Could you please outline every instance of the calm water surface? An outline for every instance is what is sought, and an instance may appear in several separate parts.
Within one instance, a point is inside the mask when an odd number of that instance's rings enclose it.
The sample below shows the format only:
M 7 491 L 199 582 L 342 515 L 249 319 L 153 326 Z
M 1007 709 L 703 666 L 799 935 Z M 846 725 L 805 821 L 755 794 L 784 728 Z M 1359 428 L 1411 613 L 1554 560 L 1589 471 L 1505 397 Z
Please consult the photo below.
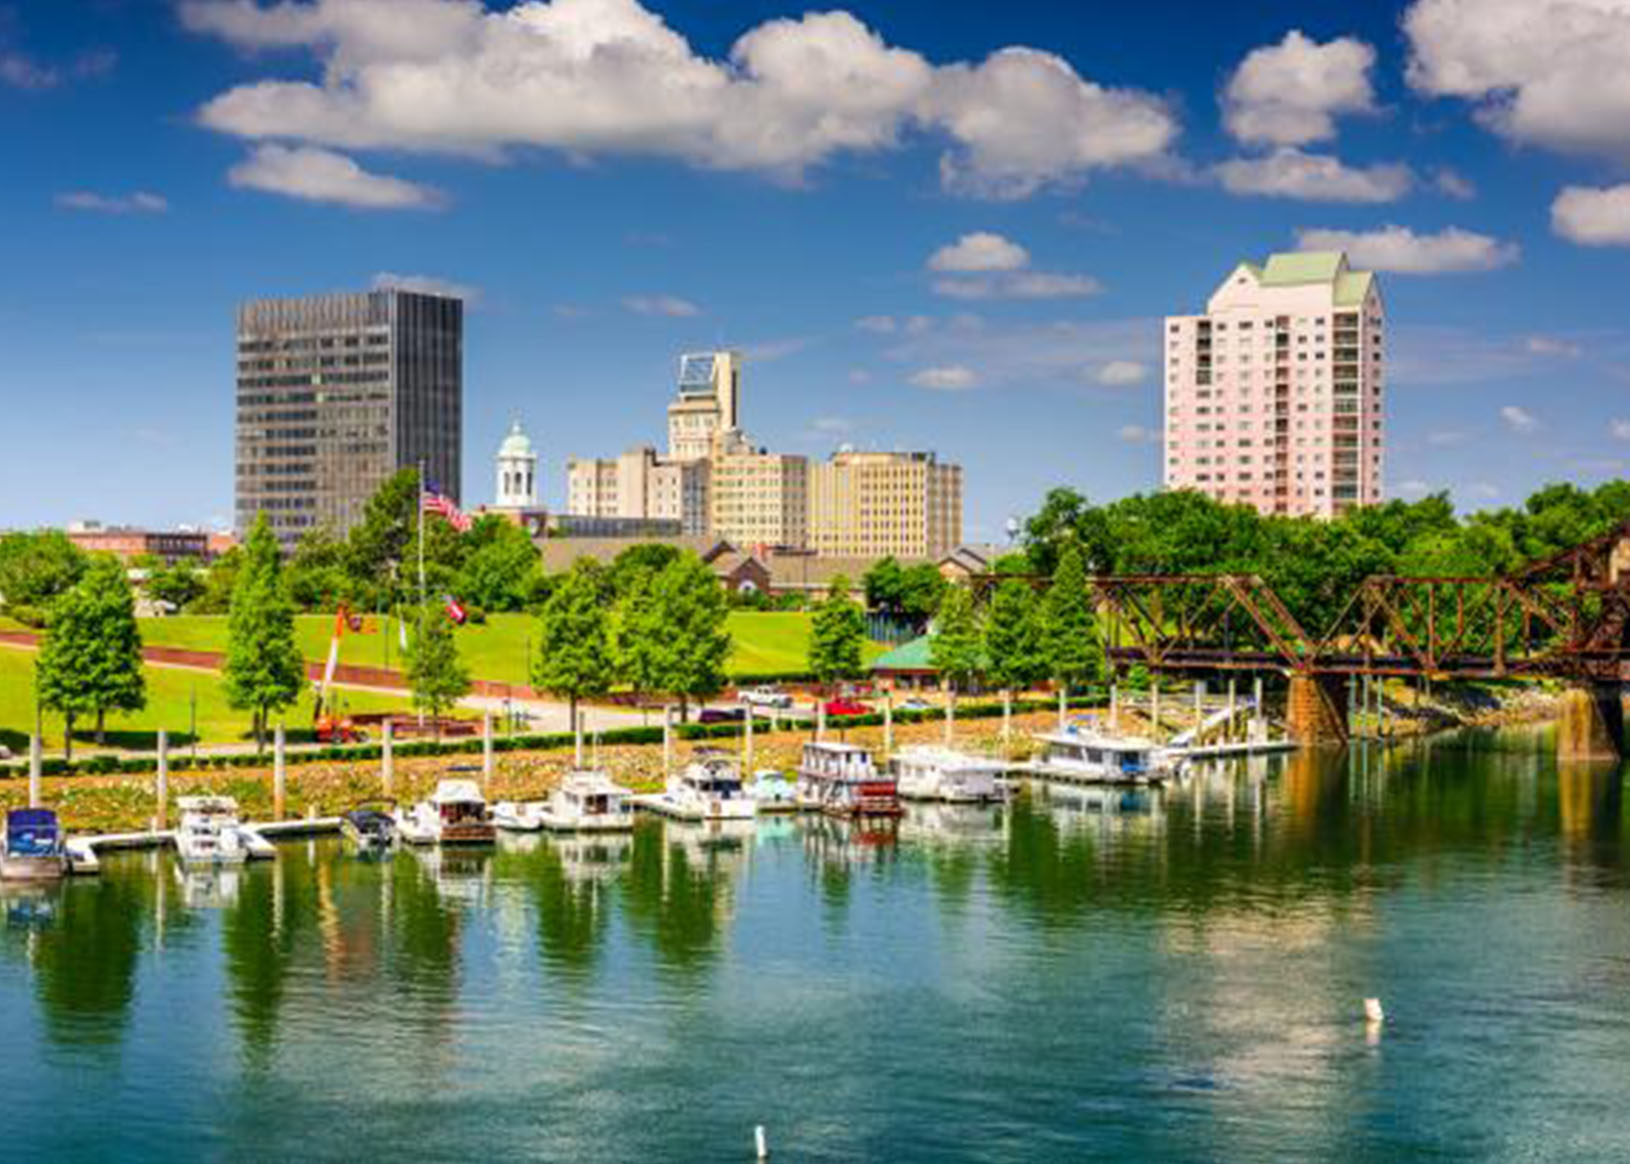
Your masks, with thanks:
M 776 1160 L 1040 1160 L 1108 1156 L 1225 1159 L 1460 1157 L 1622 1158 L 1630 1153 L 1630 849 L 1618 772 L 1558 772 L 1543 736 L 1512 733 L 1243 766 L 1197 778 L 1154 803 L 1105 807 L 1026 795 L 1004 810 L 914 811 L 894 838 L 860 835 L 823 821 L 773 822 L 734 837 L 651 821 L 626 842 L 566 843 L 533 837 L 488 854 L 403 853 L 379 863 L 357 860 L 332 841 L 285 844 L 277 861 L 214 877 L 186 877 L 158 854 L 109 860 L 106 875 L 35 897 L 7 892 L 0 942 L 0 1080 L 13 1159 L 218 1160 L 337 1159 L 749 1160 L 755 1123 L 767 1124 Z M 1390 1017 L 1378 1034 L 1361 1020 L 1362 997 L 1382 995 Z

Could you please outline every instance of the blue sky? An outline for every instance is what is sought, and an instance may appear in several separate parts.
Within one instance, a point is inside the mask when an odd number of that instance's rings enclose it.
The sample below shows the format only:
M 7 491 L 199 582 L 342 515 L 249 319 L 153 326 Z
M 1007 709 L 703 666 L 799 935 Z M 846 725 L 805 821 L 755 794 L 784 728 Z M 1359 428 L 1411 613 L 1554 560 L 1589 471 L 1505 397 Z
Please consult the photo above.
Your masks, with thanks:
M 1102 11 L 1041 1 L 864 3 L 807 16 L 798 4 L 558 0 L 506 9 L 469 0 L 193 0 L 0 0 L 0 132 L 10 164 L 0 191 L 1 430 L 0 528 L 93 517 L 127 523 L 211 522 L 232 511 L 232 309 L 241 298 L 364 287 L 385 277 L 467 288 L 465 501 L 489 498 L 491 456 L 512 413 L 522 415 L 542 453 L 546 502 L 562 497 L 564 459 L 660 440 L 678 353 L 723 343 L 745 349 L 744 421 L 761 444 L 822 456 L 835 446 L 932 448 L 967 467 L 968 537 L 987 538 L 1061 482 L 1101 500 L 1159 485 L 1159 315 L 1196 309 L 1236 259 L 1333 239 L 1380 269 L 1391 322 L 1388 495 L 1450 488 L 1463 508 L 1516 502 L 1543 481 L 1617 477 L 1630 459 L 1630 346 L 1621 291 L 1630 270 L 1630 0 L 1416 0 L 1412 4 L 1149 3 Z

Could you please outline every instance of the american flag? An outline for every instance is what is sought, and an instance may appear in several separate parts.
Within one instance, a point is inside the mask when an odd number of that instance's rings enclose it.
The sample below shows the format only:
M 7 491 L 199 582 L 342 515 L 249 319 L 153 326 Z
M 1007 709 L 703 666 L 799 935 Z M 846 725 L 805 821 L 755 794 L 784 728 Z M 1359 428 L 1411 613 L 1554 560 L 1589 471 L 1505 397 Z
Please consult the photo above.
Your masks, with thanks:
M 432 488 L 421 492 L 421 512 L 438 514 L 446 520 L 458 531 L 465 532 L 470 529 L 472 522 L 468 515 L 464 514 L 451 499 Z
M 456 625 L 463 625 L 467 617 L 467 613 L 464 607 L 450 594 L 444 594 L 444 608 L 450 620 Z

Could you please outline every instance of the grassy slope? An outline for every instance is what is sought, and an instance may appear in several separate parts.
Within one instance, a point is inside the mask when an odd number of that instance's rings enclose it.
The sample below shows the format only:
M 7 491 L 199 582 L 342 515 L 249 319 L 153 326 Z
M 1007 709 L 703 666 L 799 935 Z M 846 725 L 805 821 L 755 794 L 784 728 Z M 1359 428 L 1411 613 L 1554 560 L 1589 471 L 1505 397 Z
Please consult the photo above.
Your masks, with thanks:
M 734 673 L 796 672 L 804 669 L 810 623 L 808 614 L 785 612 L 732 612 L 729 626 L 735 645 L 729 668 Z M 528 638 L 535 633 L 535 620 L 523 614 L 494 614 L 484 626 L 462 627 L 458 633 L 460 651 L 474 677 L 498 681 L 524 682 Z M 149 644 L 218 651 L 225 650 L 227 634 L 226 619 L 218 616 L 181 616 L 142 621 L 143 640 Z M 380 619 L 378 634 L 348 635 L 342 640 L 341 660 L 350 663 L 398 667 L 400 663 L 395 622 Z M 313 660 L 326 657 L 333 617 L 308 615 L 297 619 L 298 642 L 303 653 Z M 876 657 L 884 648 L 868 643 L 866 659 Z
M 150 666 L 145 669 L 149 706 L 139 713 L 108 716 L 108 742 L 111 747 L 153 748 L 158 728 L 168 729 L 176 740 L 184 738 L 190 724 L 190 698 L 196 690 L 200 743 L 229 742 L 247 737 L 249 715 L 229 708 L 218 679 L 204 672 Z M 0 646 L 0 741 L 19 753 L 26 749 L 26 735 L 33 723 L 33 652 Z M 408 707 L 407 698 L 367 692 L 344 691 L 337 693 L 342 706 L 349 711 L 376 711 Z M 311 701 L 308 693 L 283 715 L 292 739 L 305 739 L 311 722 Z M 43 720 L 49 748 L 61 747 L 62 717 L 48 712 Z M 82 720 L 76 724 L 76 738 L 89 739 L 93 723 Z

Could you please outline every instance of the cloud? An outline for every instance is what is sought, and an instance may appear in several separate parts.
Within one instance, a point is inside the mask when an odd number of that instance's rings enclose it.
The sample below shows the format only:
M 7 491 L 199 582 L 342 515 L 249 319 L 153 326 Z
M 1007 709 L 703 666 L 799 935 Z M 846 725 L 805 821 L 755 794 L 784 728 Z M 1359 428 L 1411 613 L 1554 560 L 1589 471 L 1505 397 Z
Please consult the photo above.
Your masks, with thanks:
M 1609 421 L 1609 433 L 1612 438 L 1623 441 L 1630 441 L 1630 420 L 1615 418 Z
M 1128 360 L 1112 360 L 1099 367 L 1094 378 L 1098 384 L 1113 387 L 1129 386 L 1142 382 L 1148 376 L 1148 367 L 1144 364 Z
M 1429 96 L 1461 98 L 1474 103 L 1477 118 L 1487 128 L 1512 141 L 1570 153 L 1606 156 L 1620 161 L 1630 158 L 1630 57 L 1630 6 L 1620 0 L 1418 0 L 1404 16 L 1403 30 L 1411 52 L 1406 75 L 1415 91 Z
M 1161 429 L 1151 428 L 1137 424 L 1128 424 L 1119 428 L 1117 432 L 1118 439 L 1126 443 L 1141 444 L 1149 444 L 1160 443 L 1163 438 Z
M 1500 419 L 1512 432 L 1520 434 L 1528 434 L 1540 428 L 1540 421 L 1532 414 L 1519 406 L 1507 405 L 1499 410 Z
M 1463 201 L 1470 200 L 1476 197 L 1476 187 L 1471 181 L 1451 168 L 1441 167 L 1433 172 L 1432 182 L 1437 191 L 1448 197 Z
M 859 318 L 855 322 L 855 328 L 874 334 L 886 335 L 895 333 L 900 326 L 894 317 L 886 315 L 871 315 Z
M 679 318 L 695 317 L 701 313 L 701 309 L 693 302 L 676 296 L 665 294 L 625 296 L 621 301 L 626 310 L 639 315 Z
M 1091 296 L 1103 290 L 1101 284 L 1090 276 L 1028 270 L 1031 255 L 1024 247 L 998 234 L 987 232 L 972 232 L 935 251 L 925 264 L 932 271 L 957 274 L 962 277 L 937 279 L 931 288 L 938 295 L 966 300 L 1008 299 L 1033 300 Z
M 1395 201 L 1405 195 L 1415 183 L 1411 170 L 1403 164 L 1379 164 L 1366 167 L 1350 167 L 1333 156 L 1312 154 L 1288 146 L 1261 157 L 1238 158 L 1220 164 L 1214 169 L 1224 189 L 1233 194 L 1291 198 L 1312 201 L 1363 203 L 1383 203 Z
M 73 191 L 57 194 L 53 201 L 58 208 L 113 214 L 142 213 L 163 213 L 169 209 L 169 204 L 163 196 L 143 191 L 137 191 L 127 195 L 104 195 L 87 191 Z
M 861 368 L 853 368 L 847 374 L 847 379 L 850 384 L 860 385 L 869 383 L 873 380 L 873 375 L 869 370 Z
M 479 288 L 433 276 L 418 274 L 401 274 L 390 272 L 378 272 L 372 278 L 372 286 L 377 289 L 391 288 L 459 299 L 472 306 L 478 305 L 483 295 Z
M 1591 246 L 1630 245 L 1630 183 L 1601 188 L 1571 186 L 1564 189 L 1553 202 L 1551 209 L 1552 228 L 1555 233 L 1578 244 Z
M 824 416 L 813 419 L 808 426 L 812 433 L 825 436 L 842 435 L 852 432 L 855 426 L 852 420 L 839 416 Z
M 1297 230 L 1298 249 L 1321 251 L 1343 250 L 1357 267 L 1404 274 L 1434 274 L 1492 270 L 1514 263 L 1520 255 L 1519 246 L 1453 226 L 1432 234 L 1416 234 L 1412 229 L 1395 224 L 1368 231 L 1321 229 Z
M 56 88 L 68 80 L 77 80 L 101 77 L 112 71 L 117 62 L 117 55 L 110 50 L 98 49 L 82 53 L 66 68 L 42 64 L 17 51 L 0 52 L 0 84 L 27 91 L 37 92 Z
M 1437 430 L 1427 434 L 1425 439 L 1427 444 L 1434 447 L 1450 447 L 1462 445 L 1467 439 L 1467 434 L 1457 430 Z
M 1535 335 L 1527 338 L 1524 343 L 1525 350 L 1534 355 L 1565 358 L 1578 358 L 1582 353 L 1581 347 L 1577 344 L 1554 337 Z
M 1301 145 L 1334 137 L 1336 115 L 1372 113 L 1376 107 L 1369 74 L 1377 58 L 1372 46 L 1352 38 L 1336 38 L 1322 45 L 1294 29 L 1278 44 L 1257 48 L 1245 57 L 1226 85 L 1223 95 L 1224 123 L 1230 134 L 1242 142 L 1289 146 Z
M 280 140 L 340 149 L 396 149 L 495 159 L 534 146 L 574 156 L 661 155 L 709 169 L 756 171 L 787 182 L 841 154 L 894 150 L 915 133 L 944 144 L 940 170 L 947 188 L 984 197 L 1019 197 L 1047 185 L 1074 185 L 1095 169 L 1152 164 L 1167 154 L 1178 124 L 1164 99 L 1148 92 L 1105 87 L 1080 76 L 1062 57 L 1028 48 L 1005 48 L 980 61 L 934 65 L 917 51 L 891 46 L 848 11 L 766 20 L 739 36 L 724 59 L 708 59 L 638 0 L 533 0 L 499 11 L 465 0 L 331 0 L 263 6 L 251 0 L 183 0 L 179 14 L 187 27 L 246 49 L 302 49 L 319 63 L 320 80 L 261 79 L 229 89 L 204 104 L 198 118 L 206 127 L 251 140 Z
M 443 197 L 434 189 L 394 177 L 371 173 L 346 156 L 324 149 L 268 144 L 257 147 L 248 159 L 229 170 L 228 181 L 234 187 L 255 189 L 308 201 L 339 204 L 362 209 L 427 209 L 443 205 Z
M 791 337 L 783 339 L 764 341 L 742 345 L 740 351 L 745 361 L 755 363 L 763 363 L 775 361 L 797 353 L 808 347 L 812 341 L 807 337 Z
M 922 369 L 910 377 L 910 382 L 918 387 L 942 391 L 962 391 L 972 389 L 978 385 L 979 379 L 975 372 L 967 366 L 959 365 L 948 365 Z
M 979 231 L 962 235 L 956 242 L 941 247 L 930 256 L 927 265 L 930 270 L 942 272 L 988 272 L 1017 270 L 1028 266 L 1031 257 L 1024 247 L 996 233 Z
M 1157 319 L 1093 320 L 1080 319 L 991 321 L 970 315 L 957 315 L 915 335 L 902 335 L 884 353 L 886 358 L 909 367 L 960 366 L 975 370 L 981 387 L 1046 386 L 1077 393 L 1084 383 L 1094 383 L 1091 372 L 1119 359 L 1157 367 L 1162 323 Z
M 1423 497 L 1432 491 L 1430 484 L 1423 480 L 1417 479 L 1409 479 L 1400 482 L 1394 487 L 1394 491 L 1401 495 L 1409 497 Z

